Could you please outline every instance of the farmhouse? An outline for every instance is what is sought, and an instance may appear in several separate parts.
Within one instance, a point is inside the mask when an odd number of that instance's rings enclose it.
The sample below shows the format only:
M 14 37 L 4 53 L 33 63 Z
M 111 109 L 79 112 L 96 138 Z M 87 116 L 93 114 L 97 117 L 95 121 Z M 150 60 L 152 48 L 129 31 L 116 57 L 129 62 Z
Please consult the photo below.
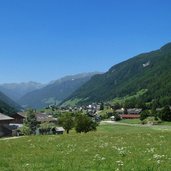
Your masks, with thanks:
M 118 114 L 124 114 L 124 108 L 120 108 L 122 109 L 117 109 L 116 112 Z
M 25 117 L 22 113 L 17 113 L 11 116 L 14 118 L 11 123 L 19 124 L 23 124 Z
M 0 114 L 0 137 L 7 136 L 11 136 L 12 134 L 12 130 L 10 126 L 9 127 L 9 123 L 13 120 L 15 119 L 13 118 L 8 116 L 1 113 Z
M 140 114 L 142 110 L 143 109 L 138 108 L 129 108 L 131 109 L 127 109 L 127 113 L 130 114 L 135 114 L 133 115 Z
M 37 115 L 36 113 L 36 118 L 38 123 L 48 122 L 55 123 L 57 122 L 57 118 L 55 118 L 52 116 L 45 113 L 38 113 Z
M 127 109 L 121 108 L 122 109 L 117 109 L 116 112 L 118 114 L 128 114 L 132 115 L 132 114 L 136 115 L 141 113 L 142 109 L 138 108 L 131 108 Z

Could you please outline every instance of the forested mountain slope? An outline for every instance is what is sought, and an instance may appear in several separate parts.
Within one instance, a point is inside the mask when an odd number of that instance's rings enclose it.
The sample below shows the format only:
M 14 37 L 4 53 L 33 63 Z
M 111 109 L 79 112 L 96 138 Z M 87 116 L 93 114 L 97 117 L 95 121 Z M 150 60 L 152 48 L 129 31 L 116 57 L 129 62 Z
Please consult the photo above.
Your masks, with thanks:
M 17 104 L 4 94 L 1 92 L 0 93 L 0 113 L 2 113 L 10 115 L 14 114 L 16 112 L 22 108 Z
M 109 69 L 109 71 L 103 74 L 96 75 L 89 81 L 76 91 L 68 98 L 63 102 L 65 103 L 73 101 L 77 101 L 77 104 L 84 104 L 94 102 L 109 101 L 118 97 L 124 97 L 130 95 L 136 94 L 139 90 L 147 90 L 145 94 L 140 97 L 143 102 L 149 102 L 155 99 L 159 100 L 164 103 L 171 103 L 171 43 L 169 43 L 164 46 L 158 50 L 147 53 L 143 53 L 128 60 L 115 65 Z

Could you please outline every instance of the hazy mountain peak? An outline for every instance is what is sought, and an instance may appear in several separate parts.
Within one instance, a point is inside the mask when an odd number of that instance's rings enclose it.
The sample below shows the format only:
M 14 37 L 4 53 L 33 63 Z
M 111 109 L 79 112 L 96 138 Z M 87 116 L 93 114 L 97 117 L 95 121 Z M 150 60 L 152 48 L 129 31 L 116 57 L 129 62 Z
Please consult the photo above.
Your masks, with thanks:
M 88 81 L 93 76 L 96 74 L 100 73 L 98 72 L 94 72 L 92 73 L 84 73 L 73 75 L 66 76 L 59 79 L 55 81 L 51 81 L 48 85 L 40 89 L 28 93 L 22 97 L 19 101 L 19 103 L 23 106 L 32 107 L 36 108 L 48 106 L 46 105 L 50 104 L 57 104 L 69 96 L 76 90 Z
M 8 83 L 0 84 L 0 91 L 1 91 L 15 101 L 17 100 L 27 93 L 37 89 L 39 89 L 45 86 L 44 84 L 39 83 L 31 81 L 29 82 L 13 83 Z
M 102 73 L 100 72 L 88 72 L 86 73 L 82 73 L 69 75 L 62 77 L 56 80 L 53 80 L 48 83 L 48 85 L 56 83 L 58 84 L 60 82 L 71 80 L 79 79 L 82 78 L 90 76 L 90 77 L 97 74 Z

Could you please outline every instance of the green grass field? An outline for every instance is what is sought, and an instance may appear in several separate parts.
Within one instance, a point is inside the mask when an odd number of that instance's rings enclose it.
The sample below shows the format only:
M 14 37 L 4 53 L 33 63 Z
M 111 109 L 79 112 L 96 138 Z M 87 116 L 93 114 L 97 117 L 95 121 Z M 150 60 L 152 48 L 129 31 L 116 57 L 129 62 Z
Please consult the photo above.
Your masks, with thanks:
M 140 124 L 141 123 L 140 119 L 123 119 L 118 122 L 122 123 L 135 124 Z
M 141 124 L 141 123 L 140 119 L 123 119 L 117 122 L 121 123 L 132 124 Z M 163 121 L 158 125 L 169 126 L 171 126 L 171 122 Z
M 0 170 L 3 171 L 171 171 L 171 131 L 163 130 L 157 130 L 146 127 L 139 127 L 116 125 L 101 125 L 96 132 L 92 132 L 85 134 L 76 134 L 73 130 L 70 135 L 52 136 L 34 136 L 8 140 L 0 140 Z

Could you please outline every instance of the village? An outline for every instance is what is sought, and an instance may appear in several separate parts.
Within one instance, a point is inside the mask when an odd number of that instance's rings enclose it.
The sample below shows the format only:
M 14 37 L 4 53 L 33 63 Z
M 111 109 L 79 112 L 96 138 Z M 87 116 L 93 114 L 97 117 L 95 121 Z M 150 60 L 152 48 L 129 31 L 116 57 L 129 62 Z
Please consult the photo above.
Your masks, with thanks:
M 34 112 L 35 117 L 35 121 L 37 124 L 34 134 L 36 135 L 43 134 L 62 134 L 66 131 L 62 124 L 60 124 L 60 118 L 67 113 L 72 115 L 72 117 L 76 117 L 74 116 L 79 113 L 88 117 L 91 121 L 99 124 L 101 121 L 108 120 L 115 122 L 117 121 L 119 122 L 122 120 L 137 120 L 141 121 L 141 124 L 159 124 L 163 120 L 157 114 L 164 110 L 162 109 L 164 108 L 158 108 L 155 110 L 156 114 L 151 110 L 145 111 L 143 109 L 139 108 L 127 108 L 129 109 L 121 108 L 117 109 L 113 106 L 109 104 L 105 103 L 92 103 L 92 104 L 81 106 L 73 106 L 75 107 L 68 106 L 62 107 L 51 105 L 43 109 L 39 110 L 33 110 Z M 0 137 L 7 137 L 24 135 L 26 133 L 23 133 L 22 129 L 24 124 L 27 120 L 27 110 L 25 111 L 19 112 L 9 115 L 5 115 L 7 114 L 0 113 Z M 171 112 L 171 107 L 169 107 L 169 108 Z M 149 119 L 146 118 L 151 118 Z M 147 119 L 146 123 L 145 122 Z

